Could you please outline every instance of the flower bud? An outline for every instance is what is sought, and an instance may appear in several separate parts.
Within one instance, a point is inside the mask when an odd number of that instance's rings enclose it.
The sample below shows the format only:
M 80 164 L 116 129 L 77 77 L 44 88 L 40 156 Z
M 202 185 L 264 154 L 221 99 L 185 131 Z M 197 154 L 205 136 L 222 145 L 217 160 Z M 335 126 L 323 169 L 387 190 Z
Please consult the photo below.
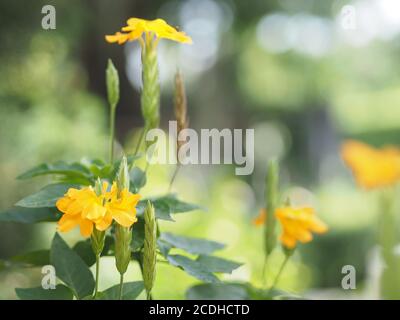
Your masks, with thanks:
M 146 41 L 145 48 L 142 49 L 142 84 L 143 84 L 141 96 L 141 105 L 142 113 L 145 123 L 145 131 L 158 127 L 160 120 L 160 94 L 159 73 L 157 57 L 157 52 L 155 44 L 151 41 Z
M 119 100 L 120 93 L 119 92 L 119 79 L 118 72 L 111 60 L 112 59 L 109 59 L 106 71 L 106 83 L 107 87 L 108 101 L 111 107 L 111 108 L 115 108 Z
M 265 220 L 265 245 L 266 255 L 268 256 L 272 251 L 275 247 L 276 243 L 276 222 L 275 211 L 278 205 L 279 193 L 279 166 L 277 160 L 271 160 L 269 163 L 266 184 L 266 198 L 267 202 L 266 207 L 267 216 Z
M 155 281 L 156 271 L 156 259 L 157 255 L 156 250 L 157 232 L 157 228 L 155 214 L 153 205 L 148 200 L 144 215 L 145 225 L 145 237 L 144 241 L 143 262 L 143 274 L 144 284 L 147 294 L 148 299 L 150 298 L 152 289 Z
M 121 160 L 120 166 L 118 172 L 116 182 L 117 180 L 117 185 L 119 193 L 120 192 L 125 189 L 128 189 L 129 191 L 130 183 L 130 179 L 128 165 L 126 156 L 123 156 Z
M 117 223 L 115 230 L 115 251 L 116 267 L 120 274 L 124 274 L 126 271 L 128 266 L 131 259 L 131 254 L 130 245 L 132 238 L 132 233 L 130 228 L 124 227 L 118 224 Z

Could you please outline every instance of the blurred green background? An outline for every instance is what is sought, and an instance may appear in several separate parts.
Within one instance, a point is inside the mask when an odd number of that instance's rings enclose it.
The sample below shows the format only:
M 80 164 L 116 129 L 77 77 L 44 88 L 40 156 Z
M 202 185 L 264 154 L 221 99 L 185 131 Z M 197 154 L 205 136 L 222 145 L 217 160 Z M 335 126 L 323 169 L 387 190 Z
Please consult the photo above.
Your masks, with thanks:
M 400 45 L 400 3 L 395 0 L 326 1 L 310 0 L 202 0 L 162 1 L 128 0 L 0 1 L 0 157 L 0 209 L 8 208 L 25 195 L 46 183 L 46 178 L 38 178 L 28 183 L 14 180 L 18 174 L 43 161 L 74 160 L 86 157 L 106 157 L 108 108 L 105 97 L 105 67 L 108 58 L 112 58 L 120 72 L 122 97 L 117 112 L 117 137 L 126 152 L 133 151 L 133 141 L 142 123 L 139 100 L 140 80 L 140 53 L 137 42 L 122 46 L 106 44 L 103 35 L 114 33 L 131 16 L 153 19 L 160 17 L 189 34 L 195 42 L 191 47 L 162 40 L 158 49 L 162 92 L 162 127 L 167 128 L 168 120 L 173 119 L 172 88 L 175 70 L 179 67 L 184 75 L 188 94 L 190 124 L 191 128 L 255 128 L 255 170 L 252 176 L 234 176 L 234 166 L 223 165 L 183 167 L 173 188 L 183 199 L 204 205 L 209 211 L 177 216 L 176 223 L 164 222 L 161 228 L 180 234 L 214 239 L 228 244 L 221 255 L 245 264 L 224 279 L 248 281 L 260 287 L 263 259 L 262 231 L 250 223 L 263 205 L 264 180 L 268 158 L 279 157 L 282 165 L 282 190 L 296 204 L 312 204 L 330 228 L 329 233 L 300 248 L 281 277 L 280 288 L 314 298 L 374 298 L 378 296 L 377 281 L 381 267 L 374 245 L 378 206 L 376 195 L 358 190 L 338 154 L 341 141 L 346 138 L 358 138 L 375 145 L 398 144 L 400 129 Z M 17 253 L 48 247 L 55 228 L 54 223 L 33 226 L 2 224 L 0 228 L 0 259 L 6 259 Z M 154 298 L 159 299 L 184 299 L 185 290 L 197 281 L 171 266 L 159 265 Z M 40 285 L 40 270 L 7 269 L 0 270 L 0 299 L 15 299 L 14 288 Z M 150 180 L 143 193 L 154 195 L 165 193 L 173 166 L 156 166 L 150 170 Z M 117 282 L 118 275 L 112 258 L 104 258 L 102 262 L 101 290 Z M 357 271 L 357 291 L 341 290 L 342 270 L 343 265 L 354 265 Z M 57 13 L 56 30 L 43 30 L 41 8 L 47 4 L 54 5 Z M 270 261 L 269 278 L 275 276 L 283 255 L 277 250 Z M 137 265 L 130 265 L 127 280 L 140 278 Z M 71 243 L 80 239 L 77 231 L 64 236 Z

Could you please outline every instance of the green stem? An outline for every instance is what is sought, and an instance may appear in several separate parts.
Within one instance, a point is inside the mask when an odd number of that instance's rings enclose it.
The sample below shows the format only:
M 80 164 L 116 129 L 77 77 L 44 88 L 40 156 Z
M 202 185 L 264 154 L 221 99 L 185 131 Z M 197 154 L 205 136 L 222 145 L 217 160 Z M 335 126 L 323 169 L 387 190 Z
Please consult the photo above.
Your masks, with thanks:
M 95 288 L 93 298 L 96 298 L 98 291 L 99 274 L 100 264 L 100 254 L 96 254 L 96 263 L 95 280 Z
M 276 276 L 272 285 L 270 289 L 272 289 L 276 286 L 281 275 L 290 257 L 289 255 L 286 255 L 284 260 L 278 272 L 277 276 Z
M 116 107 L 115 105 L 110 107 L 110 140 L 109 155 L 110 163 L 114 162 L 113 161 L 114 151 L 114 147 L 115 129 L 115 117 Z
M 120 274 L 120 278 L 119 291 L 119 300 L 122 300 L 123 294 L 124 277 L 124 274 Z

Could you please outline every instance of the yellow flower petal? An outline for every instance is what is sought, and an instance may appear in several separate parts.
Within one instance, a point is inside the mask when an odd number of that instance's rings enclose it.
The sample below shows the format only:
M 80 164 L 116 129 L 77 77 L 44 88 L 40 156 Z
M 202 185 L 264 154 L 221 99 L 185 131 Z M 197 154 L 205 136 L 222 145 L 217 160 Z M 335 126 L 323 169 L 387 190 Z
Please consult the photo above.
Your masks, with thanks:
M 93 230 L 93 223 L 91 220 L 85 219 L 81 219 L 80 222 L 80 231 L 81 235 L 85 237 L 89 237 L 91 234 Z
M 78 225 L 79 225 L 81 219 L 80 216 L 76 215 L 72 215 L 64 214 L 60 219 L 58 222 L 58 228 L 60 232 L 67 232 L 73 229 L 74 228 Z
M 119 224 L 125 227 L 129 227 L 133 225 L 137 220 L 136 215 L 131 214 L 127 212 L 121 211 L 117 211 L 119 212 L 113 212 L 113 219 Z
M 173 27 L 169 25 L 162 19 L 148 20 L 136 18 L 131 18 L 127 20 L 127 26 L 121 28 L 124 33 L 118 32 L 113 35 L 106 35 L 106 41 L 110 43 L 118 42 L 118 44 L 122 44 L 127 41 L 131 41 L 136 40 L 141 37 L 143 33 L 150 36 L 154 36 L 158 38 L 163 38 L 183 43 L 191 44 L 192 40 L 189 36 Z
M 342 145 L 341 152 L 342 158 L 352 171 L 358 185 L 366 189 L 376 188 L 393 185 L 400 180 L 400 150 L 397 148 L 388 146 L 380 149 L 377 149 L 361 142 L 351 140 L 346 142 Z

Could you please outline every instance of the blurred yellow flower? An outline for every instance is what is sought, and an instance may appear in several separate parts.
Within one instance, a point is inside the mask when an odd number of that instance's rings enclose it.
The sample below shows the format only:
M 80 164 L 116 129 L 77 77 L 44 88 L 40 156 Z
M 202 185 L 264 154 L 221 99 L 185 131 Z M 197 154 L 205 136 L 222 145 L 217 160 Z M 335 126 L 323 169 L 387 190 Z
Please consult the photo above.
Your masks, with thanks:
M 136 18 L 131 18 L 127 20 L 127 26 L 123 27 L 122 30 L 125 33 L 117 32 L 113 35 L 106 35 L 105 38 L 107 42 L 111 43 L 115 43 L 122 44 L 128 41 L 140 40 L 143 34 L 147 37 L 163 38 L 183 43 L 192 44 L 192 39 L 183 32 L 179 31 L 175 28 L 167 24 L 163 19 L 149 20 L 142 19 Z
M 393 146 L 388 146 L 378 149 L 372 147 L 364 143 L 352 140 L 348 140 L 342 145 L 341 152 L 342 158 L 352 171 L 358 185 L 366 189 L 381 187 L 392 185 L 399 181 L 400 177 L 400 150 Z
M 312 232 L 317 233 L 325 233 L 328 229 L 326 225 L 319 219 L 315 215 L 314 208 L 301 208 L 284 207 L 276 209 L 275 214 L 282 227 L 282 233 L 280 237 L 280 240 L 285 247 L 289 249 L 294 249 L 298 241 L 305 243 L 309 242 L 313 239 Z
M 94 226 L 101 231 L 106 230 L 111 224 L 113 220 L 125 227 L 129 227 L 137 221 L 136 214 L 136 207 L 141 195 L 131 193 L 125 189 L 118 193 L 116 183 L 113 184 L 111 191 L 107 191 L 109 183 L 103 182 L 101 194 L 99 196 L 92 187 L 87 187 L 80 189 L 70 188 L 64 196 L 57 201 L 56 206 L 63 214 L 58 223 L 58 227 L 61 232 L 65 232 L 69 231 L 79 225 L 81 234 L 86 237 L 91 235 Z
M 261 208 L 257 217 L 253 219 L 253 224 L 257 226 L 259 226 L 264 225 L 267 215 L 266 209 L 265 208 Z

